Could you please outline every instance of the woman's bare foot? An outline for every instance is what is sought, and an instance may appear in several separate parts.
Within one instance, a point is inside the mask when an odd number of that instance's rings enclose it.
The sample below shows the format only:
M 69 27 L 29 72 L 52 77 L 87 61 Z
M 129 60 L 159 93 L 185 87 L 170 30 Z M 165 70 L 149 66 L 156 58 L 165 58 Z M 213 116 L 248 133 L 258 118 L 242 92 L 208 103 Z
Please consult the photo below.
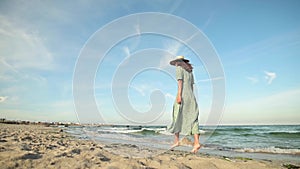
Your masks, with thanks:
M 193 153 L 197 153 L 198 151 L 201 147 L 201 145 L 199 144 L 195 145 L 194 145 L 193 149 L 190 151 Z
M 171 150 L 172 149 L 180 145 L 180 144 L 181 143 L 177 142 L 175 143 L 171 146 Z

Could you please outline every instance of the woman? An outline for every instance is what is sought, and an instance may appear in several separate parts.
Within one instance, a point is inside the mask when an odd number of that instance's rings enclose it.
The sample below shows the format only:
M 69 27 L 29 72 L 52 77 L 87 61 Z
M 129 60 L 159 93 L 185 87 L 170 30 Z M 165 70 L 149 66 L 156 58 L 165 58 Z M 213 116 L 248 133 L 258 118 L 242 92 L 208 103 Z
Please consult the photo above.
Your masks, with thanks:
M 199 150 L 201 146 L 199 142 L 199 135 L 200 137 L 199 129 L 199 125 L 198 118 L 199 112 L 197 103 L 193 92 L 193 88 L 194 80 L 192 72 L 193 68 L 189 62 L 189 60 L 185 59 L 184 56 L 177 56 L 177 58 L 171 61 L 170 64 L 176 66 L 176 78 L 178 82 L 178 90 L 176 99 L 173 108 L 173 120 L 171 126 L 167 127 L 170 132 L 175 134 L 175 138 L 174 143 L 171 148 L 179 146 L 179 133 L 186 135 L 194 135 L 194 144 L 193 148 L 191 152 L 195 153 Z

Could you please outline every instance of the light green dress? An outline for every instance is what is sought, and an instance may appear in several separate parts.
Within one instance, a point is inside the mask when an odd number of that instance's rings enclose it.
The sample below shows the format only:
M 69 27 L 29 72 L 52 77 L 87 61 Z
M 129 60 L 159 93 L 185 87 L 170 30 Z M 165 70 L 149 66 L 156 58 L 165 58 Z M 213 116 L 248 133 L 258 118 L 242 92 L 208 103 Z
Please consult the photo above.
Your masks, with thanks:
M 172 124 L 168 127 L 168 131 L 172 133 L 180 133 L 184 135 L 199 134 L 199 124 L 198 119 L 199 111 L 198 107 L 193 91 L 192 85 L 194 84 L 194 80 L 192 72 L 189 72 L 184 69 L 180 66 L 176 66 L 176 78 L 177 80 L 181 80 L 183 81 L 182 96 L 182 100 L 181 104 L 177 104 L 176 99 L 175 100 L 173 107 L 173 119 Z

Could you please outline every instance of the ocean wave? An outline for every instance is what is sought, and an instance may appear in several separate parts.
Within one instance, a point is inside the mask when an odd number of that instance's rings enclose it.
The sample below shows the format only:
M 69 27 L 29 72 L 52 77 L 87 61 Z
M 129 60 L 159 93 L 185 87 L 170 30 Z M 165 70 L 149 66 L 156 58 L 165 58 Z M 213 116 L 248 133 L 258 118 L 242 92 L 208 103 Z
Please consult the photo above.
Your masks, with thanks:
M 273 132 L 269 132 L 265 134 L 267 134 L 274 137 L 290 138 L 300 138 L 300 132 L 298 131 L 275 131 Z
M 140 131 L 134 132 L 133 133 L 145 135 L 155 135 L 161 133 L 159 132 L 163 130 L 154 129 L 146 128 L 142 128 Z
M 257 153 L 262 153 L 279 154 L 287 154 L 300 155 L 300 149 L 286 149 L 274 147 L 269 147 L 267 148 L 248 148 L 236 149 L 233 151 L 240 152 Z
M 166 128 L 134 128 L 136 129 L 130 128 L 119 128 L 109 127 L 111 128 L 105 127 L 107 128 L 100 128 L 97 130 L 100 134 L 107 133 L 111 133 L 128 134 L 132 134 L 149 135 L 160 135 L 158 134 L 167 135 L 173 135 L 172 133 L 168 132 Z M 201 130 L 199 130 L 200 134 L 206 134 L 210 133 L 209 131 Z
M 165 129 L 159 131 L 155 131 L 159 134 L 168 135 L 173 135 L 173 134 L 169 132 Z M 208 131 L 203 130 L 199 130 L 199 131 L 201 135 L 208 134 Z
M 137 129 L 139 128 L 134 129 L 130 128 L 101 128 L 97 130 L 100 134 L 103 133 L 111 133 L 128 134 L 140 134 L 145 135 L 154 134 L 152 135 L 158 134 L 166 129 L 159 129 L 161 128 L 156 129 L 152 128 L 143 128 Z
M 248 127 L 225 127 L 223 128 L 217 128 L 216 131 L 222 131 L 225 132 L 223 131 L 228 132 L 248 132 L 253 131 L 253 129 Z

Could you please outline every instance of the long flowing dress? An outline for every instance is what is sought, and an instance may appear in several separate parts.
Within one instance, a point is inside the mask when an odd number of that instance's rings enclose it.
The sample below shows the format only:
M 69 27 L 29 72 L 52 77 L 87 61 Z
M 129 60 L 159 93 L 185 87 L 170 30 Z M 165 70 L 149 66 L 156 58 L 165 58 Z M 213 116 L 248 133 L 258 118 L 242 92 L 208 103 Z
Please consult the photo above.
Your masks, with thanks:
M 172 133 L 179 133 L 184 135 L 199 134 L 199 125 L 198 118 L 199 112 L 198 105 L 195 98 L 193 91 L 192 85 L 194 84 L 194 80 L 193 73 L 187 71 L 180 66 L 176 66 L 176 78 L 177 80 L 181 80 L 183 81 L 182 90 L 182 99 L 181 104 L 177 104 L 176 98 L 173 107 L 173 118 L 172 122 L 170 126 L 168 126 L 168 131 Z

